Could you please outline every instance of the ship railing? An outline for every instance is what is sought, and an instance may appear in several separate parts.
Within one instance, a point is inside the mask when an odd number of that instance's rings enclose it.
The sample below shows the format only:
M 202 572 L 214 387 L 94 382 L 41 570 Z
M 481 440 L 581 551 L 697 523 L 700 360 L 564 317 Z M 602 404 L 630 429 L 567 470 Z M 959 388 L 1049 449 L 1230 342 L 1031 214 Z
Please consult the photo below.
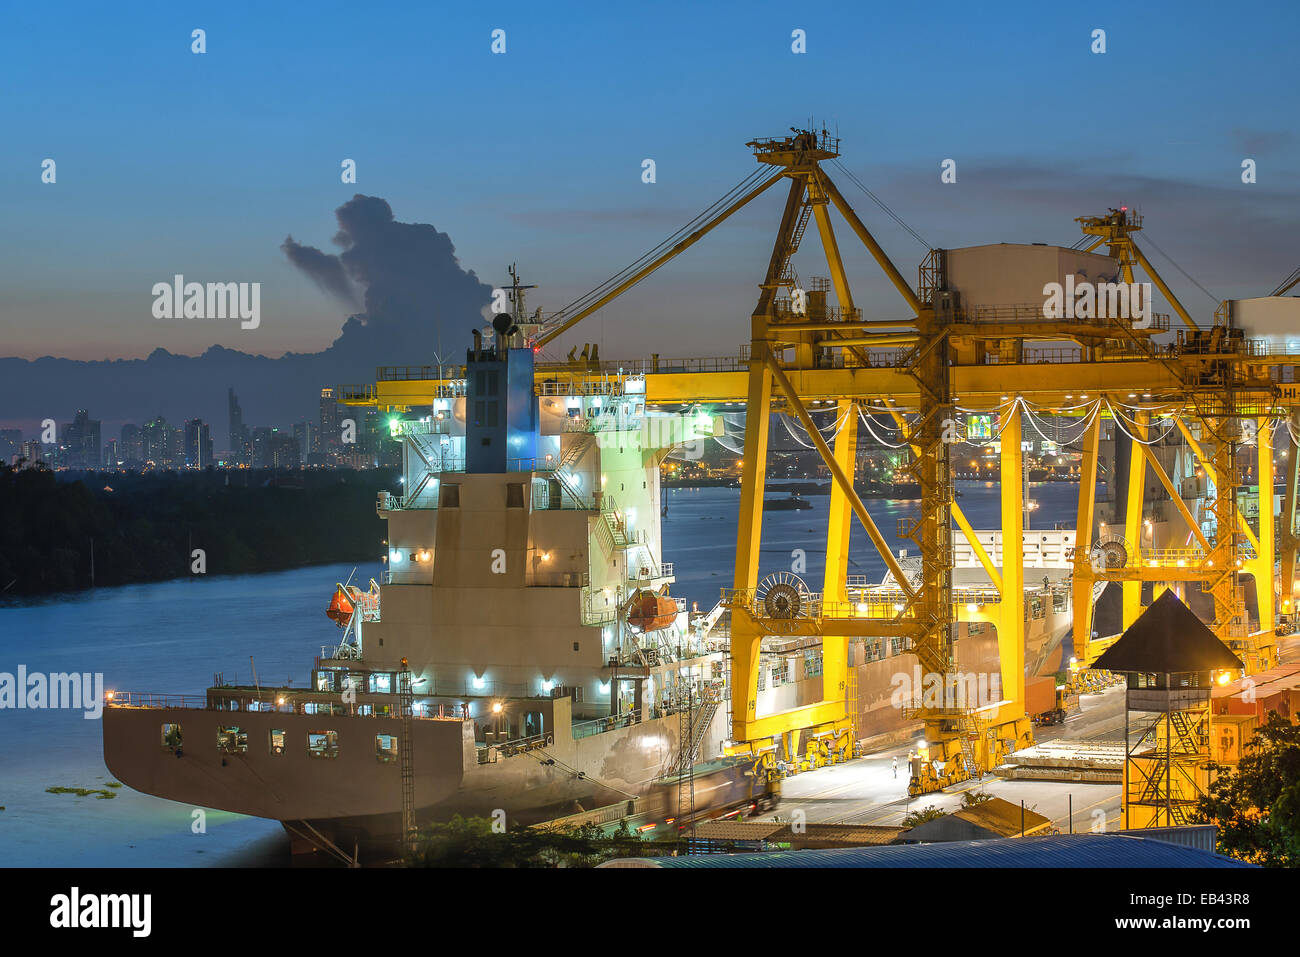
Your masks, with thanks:
M 610 362 L 602 362 L 598 364 L 585 363 L 580 366 L 571 366 L 565 363 L 540 365 L 536 368 L 538 394 L 547 397 L 591 396 L 622 395 L 622 381 Z M 565 379 L 540 377 L 544 375 L 566 374 L 571 373 L 571 378 Z M 601 376 L 606 378 L 591 380 L 583 378 L 588 375 Z
M 577 740 L 635 724 L 640 723 L 640 716 L 634 711 L 629 711 L 622 714 L 608 716 L 593 720 L 572 724 L 571 729 L 572 739 Z
M 105 694 L 107 706 L 114 707 L 148 708 L 165 709 L 187 709 L 202 710 L 208 708 L 207 697 L 198 695 L 110 691 Z

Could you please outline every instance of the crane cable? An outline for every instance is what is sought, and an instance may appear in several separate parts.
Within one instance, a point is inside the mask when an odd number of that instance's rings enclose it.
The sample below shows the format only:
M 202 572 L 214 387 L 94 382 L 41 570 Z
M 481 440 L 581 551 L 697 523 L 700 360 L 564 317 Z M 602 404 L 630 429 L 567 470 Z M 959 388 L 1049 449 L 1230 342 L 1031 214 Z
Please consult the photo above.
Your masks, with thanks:
M 1210 292 L 1176 262 L 1157 244 L 1148 231 L 1144 231 L 1144 239 L 1185 277 L 1217 304 L 1223 300 Z
M 769 169 L 760 166 L 746 176 L 721 197 L 683 226 L 632 263 L 588 292 L 574 300 L 546 319 L 547 326 L 562 322 L 567 315 L 585 308 L 647 263 L 686 235 L 700 224 L 713 216 L 715 212 L 731 204 L 737 198 L 757 185 L 758 181 L 772 173 Z
M 830 163 L 862 191 L 884 212 L 897 224 L 911 235 L 919 243 L 928 250 L 934 248 L 924 239 L 875 194 L 850 170 L 837 158 L 833 158 Z

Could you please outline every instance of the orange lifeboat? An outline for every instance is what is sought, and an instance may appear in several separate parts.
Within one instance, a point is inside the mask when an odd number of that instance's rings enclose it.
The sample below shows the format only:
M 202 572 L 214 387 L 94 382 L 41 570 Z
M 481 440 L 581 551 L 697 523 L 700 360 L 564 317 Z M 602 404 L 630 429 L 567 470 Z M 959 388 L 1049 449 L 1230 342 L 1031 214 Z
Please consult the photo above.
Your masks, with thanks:
M 341 628 L 346 628 L 354 612 L 354 607 L 344 587 L 340 584 L 336 586 L 336 591 L 325 613 Z
M 676 601 L 670 597 L 657 594 L 651 591 L 643 590 L 633 596 L 628 607 L 627 622 L 637 632 L 647 632 L 659 630 L 670 626 L 676 619 L 678 612 Z

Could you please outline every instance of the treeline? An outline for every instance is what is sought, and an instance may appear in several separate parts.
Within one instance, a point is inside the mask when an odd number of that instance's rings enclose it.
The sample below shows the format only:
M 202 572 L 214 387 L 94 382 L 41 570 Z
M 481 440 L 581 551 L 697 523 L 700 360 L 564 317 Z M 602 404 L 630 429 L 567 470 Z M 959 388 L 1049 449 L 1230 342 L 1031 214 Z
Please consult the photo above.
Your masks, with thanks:
M 264 572 L 321 563 L 373 560 L 382 556 L 385 528 L 374 509 L 377 491 L 397 488 L 394 470 L 209 470 L 201 472 L 54 473 L 46 469 L 0 466 L 0 598 L 89 588 L 96 587 L 164 580 L 193 574 L 193 550 L 202 549 L 206 575 Z

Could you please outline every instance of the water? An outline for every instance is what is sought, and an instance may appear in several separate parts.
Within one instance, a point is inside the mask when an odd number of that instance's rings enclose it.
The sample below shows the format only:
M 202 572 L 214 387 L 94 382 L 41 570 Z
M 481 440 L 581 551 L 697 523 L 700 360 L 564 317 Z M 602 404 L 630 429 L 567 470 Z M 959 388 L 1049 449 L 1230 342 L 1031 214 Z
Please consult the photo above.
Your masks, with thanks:
M 739 509 L 739 490 L 727 488 L 678 488 L 663 491 L 669 513 L 663 518 L 664 560 L 673 562 L 676 581 L 671 592 L 709 611 L 720 598 L 720 589 L 733 586 L 736 533 Z M 806 571 L 799 576 L 815 591 L 821 590 L 826 558 L 825 547 L 828 495 L 804 496 L 813 507 L 809 510 L 764 512 L 758 579 L 778 571 L 791 572 L 795 549 L 803 549 Z M 1052 530 L 1058 523 L 1073 529 L 1077 517 L 1078 483 L 1032 483 L 1028 497 L 1040 506 L 1031 514 L 1031 526 Z M 993 482 L 957 481 L 958 503 L 974 529 L 1000 528 L 1000 486 Z M 919 502 L 870 498 L 863 503 L 886 540 L 892 542 L 895 555 L 903 547 L 916 556 L 916 544 L 897 535 L 898 519 L 919 514 Z M 886 566 L 855 517 L 852 521 L 848 574 L 867 576 L 868 582 L 879 582 L 886 573 Z M 785 497 L 769 487 L 769 498 Z
M 250 682 L 252 655 L 262 684 L 306 686 L 313 657 L 339 634 L 324 614 L 334 582 L 347 579 L 353 567 L 336 564 L 254 576 L 207 577 L 109 589 L 0 606 L 0 672 L 15 673 L 20 663 L 32 672 L 103 672 L 106 689 L 201 695 L 219 670 L 228 681 Z M 111 780 L 102 760 L 102 724 L 75 711 L 0 709 L 0 859 L 8 866 L 139 866 L 270 865 L 287 863 L 287 842 L 279 823 L 208 810 L 205 835 L 191 833 L 191 808 L 120 787 L 114 799 L 47 794 L 49 786 L 103 788 Z M 665 491 L 664 560 L 674 562 L 677 581 L 672 593 L 711 609 L 731 581 L 739 502 L 738 489 L 704 488 Z M 807 569 L 801 577 L 819 591 L 823 567 L 827 496 L 810 496 L 811 510 L 765 513 L 759 576 L 790 568 L 794 548 L 805 549 Z M 1046 483 L 1033 486 L 1034 525 L 1073 524 L 1078 492 L 1076 484 Z M 960 504 L 976 529 L 998 526 L 1000 489 L 994 483 L 959 482 Z M 916 512 L 917 503 L 869 498 L 867 508 L 895 549 L 911 545 L 896 539 L 897 519 Z M 854 520 L 849 571 L 879 581 L 885 566 Z M 355 576 L 363 586 L 377 568 L 360 567 Z
M 116 588 L 0 606 L 0 672 L 15 673 L 20 663 L 32 672 L 103 672 L 105 689 L 202 694 L 218 670 L 230 681 L 251 682 L 251 654 L 261 683 L 306 686 L 312 661 L 320 646 L 337 639 L 337 629 L 324 615 L 335 581 L 346 580 L 353 566 L 337 564 L 252 576 L 216 576 Z M 111 779 L 103 761 L 101 721 L 84 719 L 80 710 L 0 710 L 0 843 L 0 860 L 9 866 L 156 866 L 270 864 L 287 862 L 287 841 L 279 823 L 208 810 L 205 835 L 191 833 L 191 808 L 119 787 L 113 800 L 45 792 L 49 786 L 103 788 Z M 356 574 L 363 585 L 373 571 L 361 567 Z

